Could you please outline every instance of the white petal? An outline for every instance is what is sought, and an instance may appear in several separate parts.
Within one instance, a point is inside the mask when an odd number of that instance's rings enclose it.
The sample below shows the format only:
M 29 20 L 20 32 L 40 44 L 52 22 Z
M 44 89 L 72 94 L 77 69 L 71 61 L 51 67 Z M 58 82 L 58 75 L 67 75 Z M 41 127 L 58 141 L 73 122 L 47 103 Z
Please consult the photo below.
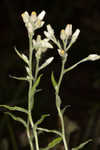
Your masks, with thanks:
M 45 31 L 44 30 L 44 34 L 49 40 L 51 38 L 51 34 L 49 32 Z
M 28 23 L 29 21 L 29 15 L 27 11 L 23 12 L 25 13 L 21 13 L 23 14 L 21 15 L 23 19 L 24 23 Z
M 38 19 L 40 20 L 44 20 L 43 19 L 46 13 L 44 10 L 38 15 Z
M 66 38 L 66 33 L 64 29 L 62 29 L 60 33 L 60 38 L 61 40 L 65 40 Z
M 65 29 L 65 32 L 68 37 L 72 35 L 72 25 L 70 24 L 68 24 Z
M 77 39 L 79 35 L 80 31 L 79 29 L 75 29 L 77 30 L 73 33 L 71 43 L 74 43 Z
M 52 36 L 54 33 L 54 31 L 50 24 L 48 25 L 47 26 L 47 30 Z
M 48 65 L 53 61 L 54 57 L 52 57 L 48 58 L 40 67 L 39 70 L 40 70 L 44 68 Z
M 53 48 L 53 47 L 50 43 L 43 40 L 41 43 L 41 47 L 46 48 Z

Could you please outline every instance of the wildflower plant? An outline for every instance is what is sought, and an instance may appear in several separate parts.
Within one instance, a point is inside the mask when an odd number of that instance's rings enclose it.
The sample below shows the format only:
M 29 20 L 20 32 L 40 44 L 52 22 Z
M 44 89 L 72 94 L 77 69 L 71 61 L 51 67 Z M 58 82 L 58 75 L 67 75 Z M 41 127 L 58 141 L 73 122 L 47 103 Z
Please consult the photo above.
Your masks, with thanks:
M 26 55 L 22 53 L 22 55 L 15 47 L 15 50 L 17 54 L 25 63 L 26 77 L 16 77 L 12 76 L 12 78 L 20 80 L 24 80 L 27 81 L 29 86 L 28 89 L 27 107 L 26 109 L 21 107 L 16 106 L 0 105 L 0 107 L 3 107 L 9 110 L 11 110 L 7 112 L 5 112 L 15 120 L 23 124 L 26 130 L 29 143 L 30 147 L 30 150 L 34 150 L 36 147 L 36 150 L 40 150 L 38 135 L 42 132 L 49 132 L 53 133 L 57 135 L 55 139 L 51 142 L 48 144 L 46 148 L 42 148 L 43 150 L 47 150 L 53 147 L 57 144 L 63 141 L 65 150 L 68 150 L 68 144 L 66 140 L 64 122 L 63 115 L 67 107 L 67 106 L 62 109 L 61 106 L 62 101 L 59 92 L 60 92 L 60 88 L 63 78 L 64 75 L 69 71 L 73 69 L 78 65 L 81 63 L 89 60 L 94 61 L 100 59 L 100 57 L 96 54 L 91 54 L 87 57 L 78 62 L 72 66 L 68 68 L 66 68 L 65 64 L 67 61 L 68 55 L 68 51 L 70 48 L 76 41 L 79 35 L 80 31 L 78 28 L 73 34 L 72 31 L 72 26 L 73 25 L 69 24 L 65 27 L 66 28 L 61 30 L 60 35 L 60 39 L 58 40 L 55 36 L 54 29 L 50 26 L 52 25 L 47 25 L 47 29 L 44 33 L 45 37 L 46 38 L 42 39 L 41 35 L 37 35 L 36 39 L 34 38 L 35 32 L 35 31 L 43 26 L 45 22 L 43 20 L 45 16 L 46 13 L 47 12 L 43 11 L 38 15 L 37 16 L 36 12 L 32 12 L 31 15 L 26 11 L 21 15 L 26 28 L 28 33 L 29 43 L 29 54 L 27 57 Z M 53 61 L 54 57 L 51 57 L 46 60 L 41 64 L 40 61 L 42 58 L 42 54 L 46 52 L 48 48 L 49 49 L 53 49 L 53 45 L 49 42 L 52 41 L 55 45 L 56 43 L 58 54 L 60 55 L 61 59 L 61 69 L 58 81 L 54 78 L 54 73 L 52 72 L 51 76 L 51 80 L 53 87 L 55 91 L 55 98 L 57 111 L 61 122 L 61 131 L 45 129 L 46 128 L 41 128 L 40 124 L 44 121 L 45 118 L 49 116 L 48 114 L 45 114 L 41 116 L 38 121 L 34 122 L 33 120 L 34 120 L 32 116 L 32 110 L 34 109 L 35 93 L 39 91 L 38 87 L 42 76 L 42 74 L 40 74 L 40 70 L 41 70 L 49 65 Z M 24 113 L 27 117 L 27 121 L 22 118 L 16 116 L 10 111 L 16 111 Z M 73 148 L 73 150 L 77 150 L 83 147 L 88 141 L 84 143 L 83 143 L 79 146 L 75 148 Z M 33 140 L 35 141 L 35 145 L 33 144 Z M 30 133 L 30 129 L 32 130 Z M 35 57 L 32 56 L 35 55 Z

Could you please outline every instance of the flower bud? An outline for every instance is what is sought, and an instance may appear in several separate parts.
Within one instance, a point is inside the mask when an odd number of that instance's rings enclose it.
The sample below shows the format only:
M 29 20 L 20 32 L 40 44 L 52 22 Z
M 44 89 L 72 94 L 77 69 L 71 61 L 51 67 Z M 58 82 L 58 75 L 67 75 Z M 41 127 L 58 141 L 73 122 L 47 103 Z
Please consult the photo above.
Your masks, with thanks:
M 61 40 L 65 40 L 66 38 L 66 34 L 64 29 L 62 29 L 60 33 L 60 38 Z
M 72 34 L 72 25 L 70 24 L 68 24 L 65 29 L 66 36 L 69 38 Z
M 100 59 L 100 55 L 95 54 L 91 54 L 87 57 L 88 59 L 89 60 L 94 61 Z
M 73 34 L 72 36 L 71 43 L 74 43 L 77 39 L 79 35 L 80 31 L 78 28 Z

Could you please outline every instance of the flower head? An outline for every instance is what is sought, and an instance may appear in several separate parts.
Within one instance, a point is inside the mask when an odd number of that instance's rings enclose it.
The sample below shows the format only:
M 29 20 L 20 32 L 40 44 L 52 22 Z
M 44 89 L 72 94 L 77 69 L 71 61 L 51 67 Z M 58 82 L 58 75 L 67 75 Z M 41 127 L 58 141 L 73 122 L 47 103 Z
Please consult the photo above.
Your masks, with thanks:
M 45 36 L 49 39 L 52 39 L 54 36 L 54 31 L 50 24 L 48 24 L 47 27 L 47 31 L 44 31 Z
M 80 31 L 81 30 L 77 29 L 76 30 L 72 35 L 72 26 L 73 25 L 69 24 L 64 28 L 66 29 L 62 29 L 60 33 L 60 38 L 64 43 L 65 50 L 66 52 L 77 39 L 79 35 Z
M 36 29 L 40 28 L 44 25 L 44 21 L 41 20 L 43 20 L 46 13 L 44 10 L 39 14 L 38 16 L 34 10 L 31 14 L 30 16 L 26 10 L 22 15 L 21 15 L 27 29 L 30 34 L 33 34 Z
M 43 53 L 49 48 L 53 48 L 53 46 L 49 43 L 49 39 L 45 38 L 42 40 L 40 35 L 38 35 L 36 41 L 34 38 L 33 41 L 33 46 L 36 50 L 36 57 L 38 57 L 38 59 L 41 55 Z
M 65 27 L 65 31 L 64 29 L 61 30 L 60 35 L 61 40 L 65 40 L 66 41 L 71 37 L 72 33 L 72 26 L 73 25 L 69 24 Z

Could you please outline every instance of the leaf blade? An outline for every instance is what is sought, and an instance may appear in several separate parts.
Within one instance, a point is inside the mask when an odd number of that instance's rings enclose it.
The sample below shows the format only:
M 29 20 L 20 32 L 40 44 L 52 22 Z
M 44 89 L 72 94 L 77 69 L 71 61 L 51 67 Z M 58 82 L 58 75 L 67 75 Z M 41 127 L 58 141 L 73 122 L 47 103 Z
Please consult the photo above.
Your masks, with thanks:
M 52 71 L 51 78 L 52 84 L 55 90 L 57 89 L 57 83 L 54 77 L 54 73 Z
M 12 106 L 4 105 L 0 105 L 0 107 L 3 107 L 11 111 L 18 111 L 28 114 L 28 111 L 26 109 L 16 106 Z
M 17 121 L 23 124 L 25 128 L 27 128 L 27 124 L 22 118 L 18 117 L 17 117 L 11 113 L 9 112 L 4 113 L 10 116 L 10 117 L 16 121 Z

